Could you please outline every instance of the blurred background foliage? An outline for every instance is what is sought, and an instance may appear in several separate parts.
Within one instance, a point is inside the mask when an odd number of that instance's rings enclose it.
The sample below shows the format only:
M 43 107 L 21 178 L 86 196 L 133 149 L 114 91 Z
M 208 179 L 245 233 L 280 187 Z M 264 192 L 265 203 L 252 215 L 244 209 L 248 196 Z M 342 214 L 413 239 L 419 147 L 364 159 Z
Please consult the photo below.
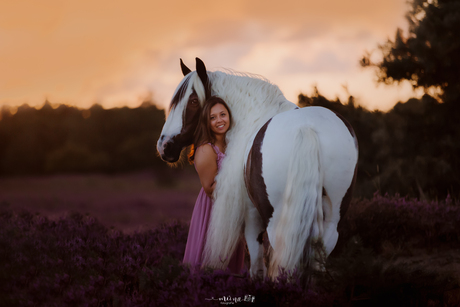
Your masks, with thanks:
M 159 109 L 150 102 L 144 102 L 140 108 L 132 108 L 103 109 L 100 105 L 95 105 L 87 110 L 81 110 L 74 107 L 64 105 L 54 108 L 47 102 L 41 109 L 30 108 L 26 105 L 19 107 L 14 115 L 5 107 L 1 110 L 0 136 L 0 175 L 36 175 L 62 173 L 76 173 L 99 172 L 107 173 L 122 172 L 150 169 L 160 169 L 168 167 L 157 157 L 155 144 L 165 119 L 164 111 Z
M 301 94 L 297 103 L 301 106 L 324 106 L 342 114 L 354 127 L 360 143 L 359 156 L 358 181 L 354 196 L 370 198 L 376 192 L 431 199 L 460 196 L 460 56 L 460 0 L 413 0 L 411 10 L 406 14 L 410 25 L 406 33 L 398 28 L 394 38 L 377 47 L 381 59 L 378 63 L 371 60 L 371 53 L 366 53 L 360 61 L 361 67 L 374 69 L 380 82 L 388 84 L 408 81 L 416 88 L 423 88 L 426 94 L 420 99 L 412 98 L 405 102 L 400 102 L 387 112 L 371 111 L 357 104 L 353 95 L 345 102 L 328 100 L 316 90 L 311 96 Z M 0 119 L 0 176 L 101 172 L 107 173 L 128 172 L 148 169 L 165 173 L 167 165 L 158 158 L 155 145 L 165 119 L 164 111 L 157 108 L 153 101 L 145 101 L 139 108 L 104 109 L 97 104 L 86 110 L 64 105 L 54 108 L 47 101 L 40 110 L 24 105 L 13 111 L 6 107 L 1 108 Z
M 150 102 L 138 108 L 103 109 L 96 104 L 87 111 L 64 105 L 54 108 L 47 103 L 40 109 L 21 106 L 14 115 L 7 108 L 3 108 L 0 125 L 0 176 L 21 175 L 41 175 L 63 173 L 115 173 L 148 170 L 167 174 L 167 165 L 156 154 L 156 142 L 164 123 L 165 113 Z M 450 114 L 445 105 L 428 95 L 395 105 L 389 112 L 372 111 L 355 104 L 353 96 L 344 104 L 338 100 L 330 101 L 318 92 L 310 96 L 299 95 L 299 106 L 324 106 L 341 114 L 353 125 L 359 141 L 358 181 L 354 196 L 370 198 L 376 192 L 406 195 L 423 198 L 444 198 L 449 194 L 455 198 L 459 196 L 460 184 L 460 125 L 454 122 L 459 120 L 458 114 Z

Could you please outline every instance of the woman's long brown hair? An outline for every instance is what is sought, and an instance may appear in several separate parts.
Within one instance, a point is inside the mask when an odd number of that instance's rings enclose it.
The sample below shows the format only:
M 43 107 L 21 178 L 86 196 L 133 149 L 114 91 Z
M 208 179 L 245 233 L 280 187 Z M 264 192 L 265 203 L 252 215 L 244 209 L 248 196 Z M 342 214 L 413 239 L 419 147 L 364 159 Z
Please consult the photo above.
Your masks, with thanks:
M 218 104 L 222 104 L 226 109 L 228 113 L 229 119 L 229 130 L 232 126 L 232 117 L 231 112 L 228 106 L 223 99 L 216 96 L 211 96 L 205 103 L 200 116 L 200 120 L 197 129 L 193 143 L 191 146 L 190 151 L 188 155 L 189 163 L 192 164 L 194 163 L 195 149 L 204 144 L 209 143 L 214 144 L 215 140 L 215 133 L 211 130 L 210 119 L 210 114 L 211 108 Z

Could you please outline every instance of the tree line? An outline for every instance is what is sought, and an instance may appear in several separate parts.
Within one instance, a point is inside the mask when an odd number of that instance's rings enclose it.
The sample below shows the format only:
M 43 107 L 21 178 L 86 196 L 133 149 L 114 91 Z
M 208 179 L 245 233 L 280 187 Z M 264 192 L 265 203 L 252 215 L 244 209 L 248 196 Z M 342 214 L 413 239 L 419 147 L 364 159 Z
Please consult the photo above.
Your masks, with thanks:
M 21 105 L 15 114 L 3 107 L 0 123 L 0 175 L 38 175 L 62 173 L 87 173 L 92 172 L 113 173 L 151 170 L 166 173 L 167 165 L 156 154 L 156 143 L 165 119 L 165 114 L 152 103 L 144 103 L 141 107 L 104 109 L 98 104 L 85 111 L 65 104 L 53 109 L 48 103 L 39 109 Z M 323 106 L 342 114 L 354 127 L 359 143 L 358 183 L 355 196 L 370 197 L 376 192 L 432 198 L 436 197 L 457 196 L 460 189 L 460 133 L 459 116 L 450 112 L 448 106 L 427 95 L 419 99 L 411 99 L 404 103 L 398 103 L 389 112 L 371 111 L 356 104 L 352 95 L 344 105 L 340 100 L 330 101 L 316 91 L 312 96 L 300 95 L 298 104 L 302 107 L 311 106 Z
M 147 102 L 138 108 L 118 108 L 106 110 L 99 105 L 95 105 L 85 111 L 75 107 L 64 105 L 54 108 L 47 102 L 42 108 L 38 109 L 24 105 L 18 108 L 16 113 L 12 114 L 8 108 L 3 108 L 1 112 L 0 131 L 0 175 L 37 175 L 61 173 L 103 172 L 108 173 L 140 170 L 166 167 L 156 154 L 156 141 L 165 119 L 164 111 L 157 108 L 154 104 Z

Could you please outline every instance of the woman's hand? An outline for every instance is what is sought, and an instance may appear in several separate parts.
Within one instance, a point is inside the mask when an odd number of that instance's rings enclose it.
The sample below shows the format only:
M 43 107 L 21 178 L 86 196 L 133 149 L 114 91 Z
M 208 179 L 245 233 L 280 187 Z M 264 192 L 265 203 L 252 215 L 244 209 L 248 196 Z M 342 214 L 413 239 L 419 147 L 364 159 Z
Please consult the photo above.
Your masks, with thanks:
M 205 144 L 196 148 L 195 157 L 195 166 L 199 176 L 201 184 L 206 194 L 211 198 L 216 184 L 214 180 L 218 170 L 217 165 L 217 155 L 214 150 L 210 144 Z

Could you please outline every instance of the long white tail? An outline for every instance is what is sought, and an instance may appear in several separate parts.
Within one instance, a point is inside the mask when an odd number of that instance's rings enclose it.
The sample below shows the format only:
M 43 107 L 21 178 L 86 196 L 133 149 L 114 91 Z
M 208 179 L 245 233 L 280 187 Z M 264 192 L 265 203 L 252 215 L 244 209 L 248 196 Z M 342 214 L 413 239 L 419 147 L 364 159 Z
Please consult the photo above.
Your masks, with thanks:
M 321 235 L 323 218 L 322 205 L 323 178 L 320 157 L 320 145 L 317 133 L 309 127 L 301 127 L 295 136 L 295 144 L 290 158 L 281 214 L 275 229 L 275 244 L 270 263 L 268 275 L 273 278 L 277 276 L 281 268 L 292 272 L 296 267 L 301 270 L 311 265 L 311 244 Z

